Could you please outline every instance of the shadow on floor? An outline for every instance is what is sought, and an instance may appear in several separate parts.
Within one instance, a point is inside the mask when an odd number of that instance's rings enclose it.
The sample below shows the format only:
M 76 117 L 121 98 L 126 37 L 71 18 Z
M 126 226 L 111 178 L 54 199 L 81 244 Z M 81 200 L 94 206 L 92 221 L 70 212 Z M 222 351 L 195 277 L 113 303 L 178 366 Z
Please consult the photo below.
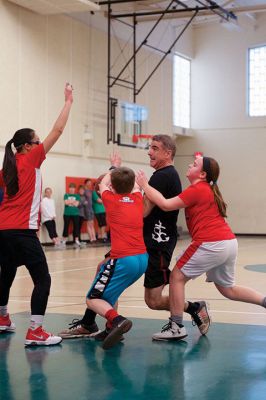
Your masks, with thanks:
M 28 322 L 28 313 L 21 313 L 12 315 L 18 331 L 12 334 L 0 333 L 0 399 L 7 400 L 86 400 L 90 399 L 105 400 L 142 400 L 146 399 L 191 400 L 265 400 L 266 386 L 266 354 L 265 350 L 266 328 L 262 326 L 235 325 L 218 323 L 212 325 L 207 338 L 200 336 L 199 331 L 188 322 L 186 326 L 189 336 L 183 341 L 173 343 L 165 342 L 152 342 L 151 334 L 158 331 L 165 322 L 157 320 L 133 319 L 133 328 L 126 336 L 124 341 L 108 351 L 103 350 L 100 343 L 90 339 L 75 339 L 63 341 L 61 345 L 43 348 L 39 347 L 24 348 L 24 337 Z M 61 330 L 76 316 L 56 314 L 46 314 L 46 326 L 55 333 Z

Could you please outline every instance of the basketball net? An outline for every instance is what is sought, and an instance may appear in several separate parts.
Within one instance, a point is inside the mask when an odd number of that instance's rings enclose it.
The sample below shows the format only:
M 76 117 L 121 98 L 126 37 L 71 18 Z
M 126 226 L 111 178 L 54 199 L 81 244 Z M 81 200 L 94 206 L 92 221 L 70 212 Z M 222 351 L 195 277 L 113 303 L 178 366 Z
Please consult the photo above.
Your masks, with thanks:
M 149 144 L 153 136 L 154 135 L 144 134 L 139 134 L 141 135 L 134 134 L 132 137 L 132 143 L 136 145 L 137 148 L 143 149 L 147 149 L 149 148 Z

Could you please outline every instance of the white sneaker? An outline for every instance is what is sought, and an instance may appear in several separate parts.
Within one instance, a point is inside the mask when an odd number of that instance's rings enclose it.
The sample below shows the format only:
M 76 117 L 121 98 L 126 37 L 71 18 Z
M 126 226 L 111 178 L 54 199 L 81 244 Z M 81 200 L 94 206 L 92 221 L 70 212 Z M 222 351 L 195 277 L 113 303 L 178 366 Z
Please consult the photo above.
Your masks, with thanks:
M 152 337 L 153 340 L 163 341 L 166 340 L 180 340 L 184 339 L 187 335 L 185 327 L 180 327 L 173 321 L 169 317 L 169 322 L 165 325 L 162 328 L 161 332 L 155 333 Z
M 66 244 L 65 243 L 61 243 L 61 242 L 56 244 L 55 243 L 54 248 L 59 250 L 64 249 L 66 248 Z
M 74 243 L 73 247 L 76 248 L 80 248 L 81 246 L 81 244 L 79 240 L 76 240 Z

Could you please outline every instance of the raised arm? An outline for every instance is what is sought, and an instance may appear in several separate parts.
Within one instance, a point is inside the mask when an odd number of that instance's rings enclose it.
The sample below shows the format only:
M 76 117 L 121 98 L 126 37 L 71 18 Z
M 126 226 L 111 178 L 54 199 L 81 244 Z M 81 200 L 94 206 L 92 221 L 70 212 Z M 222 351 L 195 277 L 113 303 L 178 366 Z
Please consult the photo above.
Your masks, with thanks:
M 120 167 L 122 163 L 121 155 L 118 153 L 120 152 L 114 151 L 113 154 L 110 155 L 110 160 L 111 168 L 109 169 Z
M 65 102 L 64 106 L 59 115 L 52 129 L 46 138 L 44 139 L 43 144 L 45 153 L 48 153 L 49 151 L 53 146 L 62 134 L 67 122 L 72 104 L 73 102 L 73 86 L 67 83 L 65 87 Z
M 148 184 L 148 181 L 143 171 L 138 171 L 136 175 L 136 180 L 139 185 L 144 191 L 149 200 L 160 208 L 165 211 L 170 211 L 186 207 L 184 202 L 177 196 L 173 197 L 174 198 L 167 199 L 158 191 L 152 187 Z

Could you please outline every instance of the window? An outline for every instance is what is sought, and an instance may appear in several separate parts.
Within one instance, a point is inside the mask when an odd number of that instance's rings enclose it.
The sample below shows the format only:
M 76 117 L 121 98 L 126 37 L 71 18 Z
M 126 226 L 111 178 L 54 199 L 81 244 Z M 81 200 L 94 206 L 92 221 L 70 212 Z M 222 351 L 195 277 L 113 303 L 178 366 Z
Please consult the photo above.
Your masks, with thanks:
M 175 54 L 173 62 L 173 125 L 176 126 L 186 128 L 190 128 L 190 94 L 191 64 L 190 60 Z
M 248 72 L 248 87 L 249 91 L 248 96 L 248 111 L 250 116 L 266 116 L 266 46 L 261 46 L 255 48 L 249 49 L 248 60 L 249 71 Z

